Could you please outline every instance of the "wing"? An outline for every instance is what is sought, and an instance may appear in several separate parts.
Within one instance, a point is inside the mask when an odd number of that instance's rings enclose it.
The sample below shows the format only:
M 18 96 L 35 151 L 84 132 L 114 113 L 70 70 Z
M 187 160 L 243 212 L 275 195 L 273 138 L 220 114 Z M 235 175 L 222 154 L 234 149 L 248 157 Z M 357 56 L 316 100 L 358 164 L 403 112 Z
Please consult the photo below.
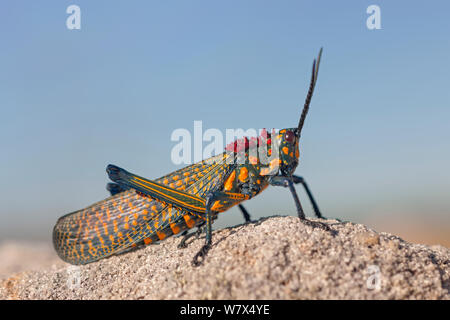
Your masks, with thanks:
M 204 198 L 206 194 L 212 191 L 215 191 L 216 185 L 214 181 L 224 179 L 224 176 L 230 172 L 232 165 L 227 163 L 228 155 L 224 153 L 180 169 L 155 180 L 157 182 L 171 188 Z
M 58 255 L 64 260 L 73 264 L 85 264 L 115 254 L 121 253 L 149 239 L 155 240 L 155 236 L 159 231 L 172 226 L 175 234 L 180 229 L 177 223 L 185 221 L 190 229 L 195 225 L 186 212 L 147 196 L 142 195 L 131 189 L 117 194 L 100 202 L 94 204 L 86 208 L 66 215 L 60 218 L 53 229 L 53 242 Z M 173 183 L 176 190 L 183 190 L 187 193 L 201 197 L 209 192 L 217 190 L 221 187 L 217 180 L 225 176 L 228 165 L 219 161 L 215 162 L 209 159 L 179 170 L 155 180 L 162 184 L 169 186 Z
M 53 229 L 53 243 L 58 254 L 63 260 L 75 264 L 82 264 L 91 262 L 110 255 L 120 253 L 153 234 L 158 227 L 158 221 L 163 219 L 170 223 L 176 220 L 180 212 L 173 210 L 162 203 L 153 199 L 137 194 L 135 190 L 128 190 L 94 204 L 84 209 L 66 215 L 60 218 Z

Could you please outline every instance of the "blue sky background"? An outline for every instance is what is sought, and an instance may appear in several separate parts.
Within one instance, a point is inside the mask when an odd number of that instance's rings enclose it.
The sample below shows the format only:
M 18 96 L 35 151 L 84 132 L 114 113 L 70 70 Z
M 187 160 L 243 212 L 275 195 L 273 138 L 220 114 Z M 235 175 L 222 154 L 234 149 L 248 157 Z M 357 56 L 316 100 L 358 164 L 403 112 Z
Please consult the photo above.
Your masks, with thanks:
M 377 222 L 399 217 L 407 224 L 413 216 L 432 220 L 445 227 L 450 226 L 450 129 L 450 104 L 449 77 L 450 73 L 449 2 L 370 1 L 82 1 L 14 1 L 0 2 L 0 199 L 0 239 L 15 238 L 50 239 L 52 227 L 59 216 L 107 197 L 105 165 L 112 163 L 150 178 L 158 177 L 178 168 L 170 161 L 170 152 L 175 143 L 169 140 L 175 128 L 193 129 L 193 120 L 202 120 L 204 129 L 293 127 L 297 124 L 309 82 L 311 63 L 322 45 L 324 50 L 318 83 L 302 136 L 301 163 L 296 172 L 307 179 L 325 215 L 358 222 Z M 255 218 L 275 214 L 295 214 L 294 204 L 287 190 L 271 188 L 246 205 Z M 67 30 L 65 9 L 72 4 L 81 6 L 81 30 Z M 366 8 L 373 3 L 381 7 L 381 30 L 368 30 Z M 216 228 L 241 222 L 238 209 L 223 214 Z M 299 189 L 306 210 L 312 212 L 303 192 Z

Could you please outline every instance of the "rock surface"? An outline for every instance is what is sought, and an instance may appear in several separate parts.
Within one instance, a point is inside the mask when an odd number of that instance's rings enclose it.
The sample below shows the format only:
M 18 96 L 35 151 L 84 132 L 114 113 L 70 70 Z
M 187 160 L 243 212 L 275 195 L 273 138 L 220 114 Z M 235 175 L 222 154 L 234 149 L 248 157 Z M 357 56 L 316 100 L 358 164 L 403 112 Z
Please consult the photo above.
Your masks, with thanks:
M 0 281 L 0 299 L 450 299 L 450 250 L 441 246 L 428 246 L 408 243 L 397 237 L 386 233 L 378 233 L 362 225 L 332 220 L 325 221 L 338 233 L 334 237 L 328 232 L 303 225 L 297 217 L 277 217 L 261 219 L 257 222 L 216 231 L 213 235 L 213 246 L 201 267 L 191 267 L 192 258 L 204 243 L 204 239 L 189 239 L 187 249 L 177 249 L 180 238 L 170 238 L 159 244 L 150 246 L 83 266 L 73 266 L 63 263 L 58 263 L 39 271 L 21 272 Z

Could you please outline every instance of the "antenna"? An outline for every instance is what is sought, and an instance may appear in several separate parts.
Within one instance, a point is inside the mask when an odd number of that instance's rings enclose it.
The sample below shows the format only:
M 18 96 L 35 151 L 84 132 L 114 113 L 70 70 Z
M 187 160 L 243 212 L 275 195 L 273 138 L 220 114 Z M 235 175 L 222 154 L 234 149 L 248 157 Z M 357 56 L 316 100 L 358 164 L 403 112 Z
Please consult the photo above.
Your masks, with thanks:
M 318 55 L 317 60 L 315 58 L 313 62 L 311 80 L 308 92 L 299 122 L 297 132 L 298 137 L 300 137 L 301 131 L 303 127 L 304 122 L 309 109 L 309 107 L 314 90 L 318 75 L 320 61 L 323 49 L 324 48 L 321 48 Z

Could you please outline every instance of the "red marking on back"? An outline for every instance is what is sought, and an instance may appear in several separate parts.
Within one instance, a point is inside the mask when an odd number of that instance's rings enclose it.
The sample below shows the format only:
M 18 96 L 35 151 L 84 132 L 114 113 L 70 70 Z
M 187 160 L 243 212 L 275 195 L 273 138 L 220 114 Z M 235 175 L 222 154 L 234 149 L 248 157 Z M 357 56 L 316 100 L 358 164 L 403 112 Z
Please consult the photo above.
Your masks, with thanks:
M 262 145 L 265 141 L 269 146 L 271 142 L 271 140 L 268 133 L 266 129 L 262 129 L 261 134 L 257 137 L 251 137 L 250 140 L 246 137 L 242 138 L 243 139 L 238 139 L 233 142 L 228 144 L 225 148 L 226 151 L 234 152 L 235 153 L 240 152 L 249 148 L 252 148 L 258 145 Z

